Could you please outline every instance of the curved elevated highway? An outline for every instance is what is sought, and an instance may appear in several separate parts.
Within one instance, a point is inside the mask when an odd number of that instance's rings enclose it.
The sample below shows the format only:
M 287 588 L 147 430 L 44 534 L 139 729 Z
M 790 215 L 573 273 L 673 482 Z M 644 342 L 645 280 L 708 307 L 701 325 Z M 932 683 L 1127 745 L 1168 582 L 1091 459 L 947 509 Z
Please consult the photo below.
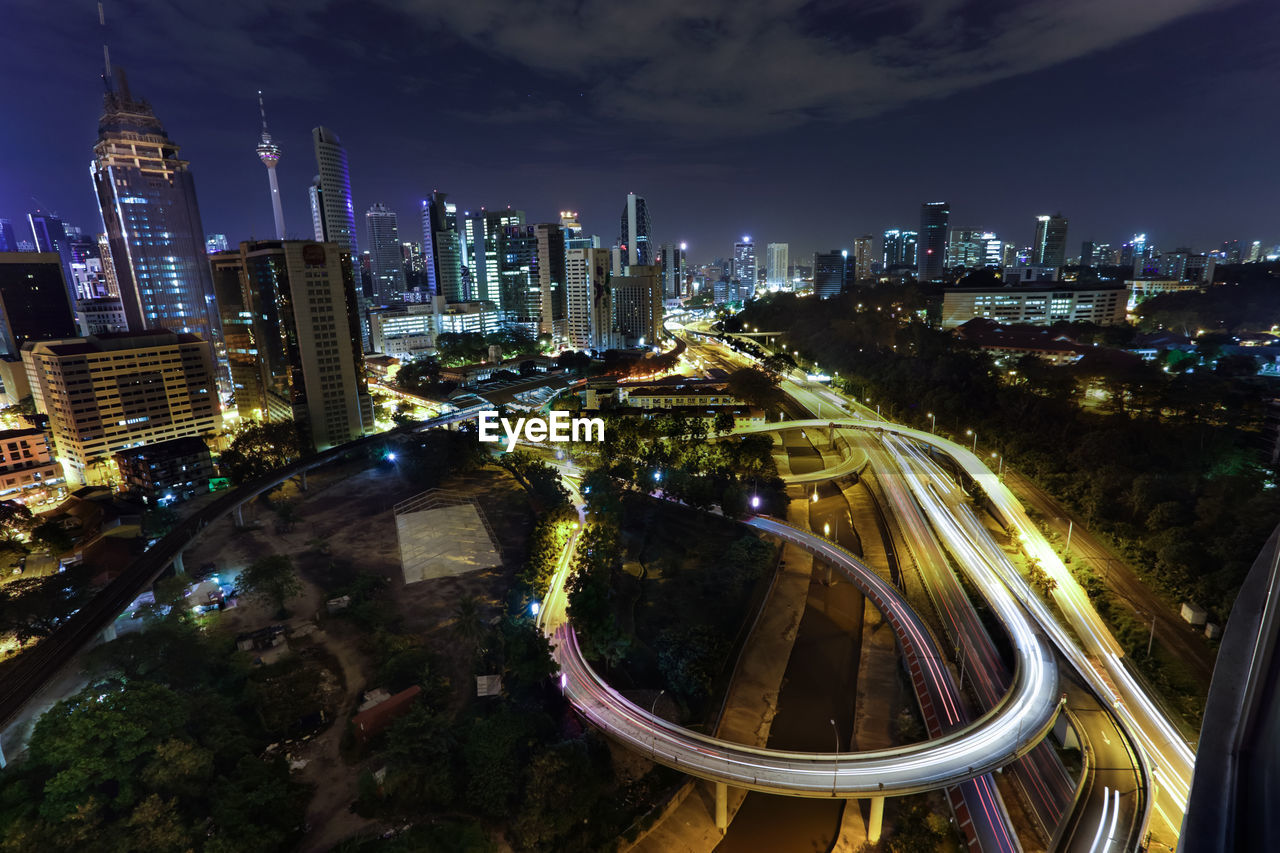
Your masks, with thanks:
M 699 777 L 751 790 L 788 795 L 847 798 L 858 796 L 903 795 L 928 791 L 980 777 L 1011 762 L 1033 748 L 1053 724 L 1060 704 L 1055 660 L 1045 638 L 1031 625 L 1014 599 L 993 582 L 991 605 L 1011 633 L 1018 660 L 1010 687 L 995 708 L 974 722 L 964 725 L 958 689 L 923 622 L 890 584 L 847 552 L 825 538 L 772 519 L 756 517 L 748 522 L 751 526 L 805 548 L 845 573 L 874 603 L 894 627 L 916 689 L 925 688 L 925 716 L 936 715 L 946 735 L 884 751 L 814 754 L 755 748 L 694 733 L 674 725 L 629 702 L 595 673 L 583 658 L 572 628 L 567 624 L 545 624 L 555 639 L 555 657 L 561 668 L 561 687 L 579 712 L 600 729 L 659 762 Z
M 1122 661 L 1123 651 L 1090 603 L 1087 595 L 1027 515 L 1020 502 L 979 457 L 965 447 L 929 432 L 879 420 L 842 417 L 833 419 L 811 419 L 751 426 L 735 430 L 734 434 L 776 431 L 780 427 L 810 429 L 859 429 L 905 438 L 945 453 L 984 491 L 996 516 L 1057 584 L 1052 596 L 1072 630 L 1068 632 L 1059 619 L 1030 587 L 1000 548 L 992 543 L 972 514 L 959 512 L 953 543 L 968 550 L 1004 582 L 1095 693 L 1110 705 L 1139 749 L 1153 786 L 1152 806 L 1175 830 L 1179 827 L 1189 792 L 1195 753 L 1163 712 L 1155 705 Z M 827 471 L 830 476 L 851 473 L 861 460 L 850 459 Z

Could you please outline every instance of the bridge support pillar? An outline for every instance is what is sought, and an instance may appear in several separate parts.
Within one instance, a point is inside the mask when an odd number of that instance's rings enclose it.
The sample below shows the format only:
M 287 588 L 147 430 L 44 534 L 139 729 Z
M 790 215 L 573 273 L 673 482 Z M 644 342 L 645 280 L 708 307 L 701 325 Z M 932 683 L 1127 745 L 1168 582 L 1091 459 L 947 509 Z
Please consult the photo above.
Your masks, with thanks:
M 99 636 L 102 642 L 109 642 L 114 640 L 117 638 L 117 634 L 114 622 L 112 622 L 102 629 Z M 0 768 L 4 765 L 0 764 Z
M 728 824 L 727 809 L 727 787 L 726 783 L 718 782 L 714 782 L 715 792 L 715 826 L 720 830 L 723 835 L 727 829 Z
M 234 511 L 235 519 L 235 523 L 237 527 L 244 527 L 243 510 L 243 504 L 241 504 L 236 506 Z
M 185 568 L 183 560 L 183 553 L 180 551 L 175 554 L 172 564 L 175 575 L 180 575 L 185 573 Z
M 872 844 L 878 843 L 881 837 L 884 808 L 884 796 L 877 796 L 871 798 L 870 802 L 871 806 L 867 830 L 867 841 Z
M 300 479 L 300 491 L 306 492 L 308 488 L 307 481 L 307 473 L 305 470 L 301 472 Z

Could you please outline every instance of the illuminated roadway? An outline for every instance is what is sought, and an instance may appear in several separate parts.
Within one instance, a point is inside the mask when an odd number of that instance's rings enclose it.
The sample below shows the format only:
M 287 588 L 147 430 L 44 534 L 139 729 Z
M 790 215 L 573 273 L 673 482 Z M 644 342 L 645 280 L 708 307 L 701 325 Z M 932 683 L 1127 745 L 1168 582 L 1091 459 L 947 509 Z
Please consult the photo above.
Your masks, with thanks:
M 1156 791 L 1153 806 L 1176 833 L 1187 800 L 1194 753 L 1172 724 L 1146 694 L 1121 661 L 1123 652 L 1092 606 L 1086 594 L 1029 518 L 1016 498 L 979 457 L 963 446 L 930 433 L 889 422 L 852 418 L 789 421 L 787 427 L 813 429 L 859 429 L 901 436 L 936 448 L 949 455 L 986 494 L 996 515 L 1057 585 L 1051 596 L 1071 627 L 1069 632 L 1029 585 L 965 504 L 948 504 L 962 527 L 953 539 L 957 546 L 967 538 L 976 557 L 990 566 L 1014 593 L 1098 696 L 1111 703 L 1130 737 L 1140 746 L 1142 757 L 1148 762 Z M 736 429 L 736 434 L 777 430 L 778 423 Z
M 993 608 L 1007 623 L 1020 657 L 1011 688 L 996 707 L 969 725 L 962 725 L 957 688 L 923 623 L 891 585 L 843 549 L 823 537 L 769 518 L 755 517 L 747 524 L 802 547 L 845 573 L 867 595 L 893 625 L 914 673 L 917 668 L 934 698 L 935 713 L 953 730 L 941 737 L 886 750 L 848 753 L 806 753 L 756 748 L 713 738 L 680 728 L 626 700 L 586 664 L 570 625 L 547 618 L 542 625 L 555 639 L 555 657 L 561 668 L 561 688 L 580 714 L 609 735 L 659 762 L 696 776 L 767 793 L 836 798 L 920 793 L 967 781 L 1004 766 L 1032 748 L 1054 723 L 1060 700 L 1053 654 L 1043 639 L 1022 616 L 1014 600 L 993 584 Z M 561 567 L 568 567 L 567 550 Z

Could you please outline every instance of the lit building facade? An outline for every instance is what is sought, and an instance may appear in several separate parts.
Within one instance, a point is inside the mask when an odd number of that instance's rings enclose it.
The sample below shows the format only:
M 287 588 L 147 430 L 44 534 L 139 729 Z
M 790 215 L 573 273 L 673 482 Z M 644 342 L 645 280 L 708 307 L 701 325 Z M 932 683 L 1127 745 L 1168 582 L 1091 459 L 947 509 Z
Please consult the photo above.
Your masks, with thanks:
M 0 431 L 0 499 L 25 502 L 50 496 L 48 490 L 56 487 L 64 482 L 62 467 L 52 454 L 43 431 L 38 429 L 14 429 Z
M 655 261 L 651 244 L 651 222 L 645 199 L 633 193 L 629 193 L 621 216 L 619 245 L 623 250 L 623 265 L 652 265 Z
M 212 353 L 207 343 L 199 335 L 160 330 L 26 343 L 22 354 L 37 411 L 48 415 L 58 457 L 72 480 L 85 484 L 89 470 L 108 461 L 116 451 L 180 437 L 211 437 L 222 428 Z
M 429 293 L 441 296 L 449 303 L 455 304 L 469 301 L 472 297 L 468 284 L 463 278 L 462 242 L 458 229 L 458 219 L 455 206 L 447 202 L 445 193 L 433 192 L 429 198 L 422 201 L 423 254 Z
M 661 249 L 661 254 L 660 258 L 662 271 L 663 293 L 665 299 L 677 299 L 684 295 L 685 283 L 687 276 L 686 243 L 663 243 Z
M 945 289 L 942 310 L 942 329 L 953 329 L 977 317 L 987 318 L 1002 324 L 1050 325 L 1060 321 L 1094 323 L 1100 325 L 1113 325 L 1125 322 L 1128 291 L 1124 285 L 1073 288 L 1059 284 L 993 288 L 950 287 Z
M 337 134 L 325 127 L 313 128 L 313 143 L 318 170 L 311 187 L 310 196 L 315 241 L 335 243 L 350 255 L 353 266 L 361 255 L 358 247 L 348 159 L 347 154 Z M 356 281 L 360 280 L 356 270 Z
M 898 229 L 892 229 L 884 232 L 883 237 L 883 269 L 887 271 L 893 268 L 915 267 L 917 263 L 918 243 L 918 233 L 914 231 Z
M 854 278 L 857 283 L 869 282 L 873 275 L 874 251 L 874 237 L 870 235 L 865 235 L 854 239 L 853 250 Z
M 612 277 L 610 284 L 612 300 L 613 328 L 615 346 L 629 347 L 657 345 L 662 329 L 663 307 L 659 267 L 652 265 L 635 265 L 628 267 L 625 275 Z
M 742 240 L 734 244 L 732 277 L 748 288 L 750 293 L 753 294 L 757 283 L 758 270 L 756 256 L 756 247 L 749 236 L 744 236 Z
M 840 294 L 845 288 L 846 269 L 848 264 L 848 250 L 833 250 L 827 253 L 815 253 L 813 265 L 813 290 L 816 297 L 825 299 Z
M 1049 266 L 1060 267 L 1065 264 L 1068 220 L 1059 213 L 1054 215 L 1041 215 L 1037 217 L 1036 232 L 1033 247 L 1032 263 L 1039 266 Z
M 105 111 L 99 122 L 99 136 L 90 170 L 96 192 L 116 280 L 131 332 L 160 329 L 197 334 L 221 351 L 221 335 L 192 172 L 146 101 L 133 98 L 122 70 L 117 68 L 118 80 L 105 94 Z
M 402 301 L 405 288 L 405 278 L 402 247 L 399 236 L 397 213 L 378 202 L 366 212 L 366 222 L 374 303 L 381 305 L 387 305 Z
M 129 330 L 121 301 L 113 297 L 102 297 L 91 299 L 83 299 L 78 302 L 76 308 L 76 321 L 81 336 L 121 333 Z
M 273 421 L 293 420 L 304 445 L 319 451 L 358 438 L 373 427 L 372 408 L 368 393 L 361 342 L 358 301 L 348 253 L 342 245 L 307 241 L 242 242 L 238 250 L 213 256 L 211 263 L 228 336 L 228 352 L 239 414 L 243 420 Z
M 578 350 L 604 350 L 612 347 L 612 297 L 609 285 L 611 266 L 610 250 L 599 248 L 568 249 L 566 256 L 566 294 L 568 325 L 568 345 Z
M 789 243 L 768 243 L 766 249 L 766 285 L 771 290 L 789 289 L 789 265 Z

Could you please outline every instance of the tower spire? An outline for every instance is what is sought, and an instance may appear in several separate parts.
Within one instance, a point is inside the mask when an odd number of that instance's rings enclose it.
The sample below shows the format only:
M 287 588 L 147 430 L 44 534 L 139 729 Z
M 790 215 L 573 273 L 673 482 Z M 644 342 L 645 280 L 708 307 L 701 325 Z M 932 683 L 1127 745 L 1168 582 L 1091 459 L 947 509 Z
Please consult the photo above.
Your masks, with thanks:
M 262 124 L 262 139 L 268 142 L 271 138 L 268 131 L 265 113 L 265 108 L 262 91 L 258 89 L 258 95 Z
M 261 141 L 256 149 L 257 154 L 268 171 L 277 239 L 284 240 L 285 233 L 281 202 L 275 168 L 281 156 L 281 147 L 273 141 L 267 127 L 262 90 L 258 90 L 258 95 L 262 125 Z
M 112 86 L 112 71 L 109 54 L 109 48 L 106 41 L 105 22 L 105 14 L 103 2 L 98 2 L 99 23 L 103 31 L 103 46 L 104 68 L 103 78 L 105 86 L 109 92 Z

